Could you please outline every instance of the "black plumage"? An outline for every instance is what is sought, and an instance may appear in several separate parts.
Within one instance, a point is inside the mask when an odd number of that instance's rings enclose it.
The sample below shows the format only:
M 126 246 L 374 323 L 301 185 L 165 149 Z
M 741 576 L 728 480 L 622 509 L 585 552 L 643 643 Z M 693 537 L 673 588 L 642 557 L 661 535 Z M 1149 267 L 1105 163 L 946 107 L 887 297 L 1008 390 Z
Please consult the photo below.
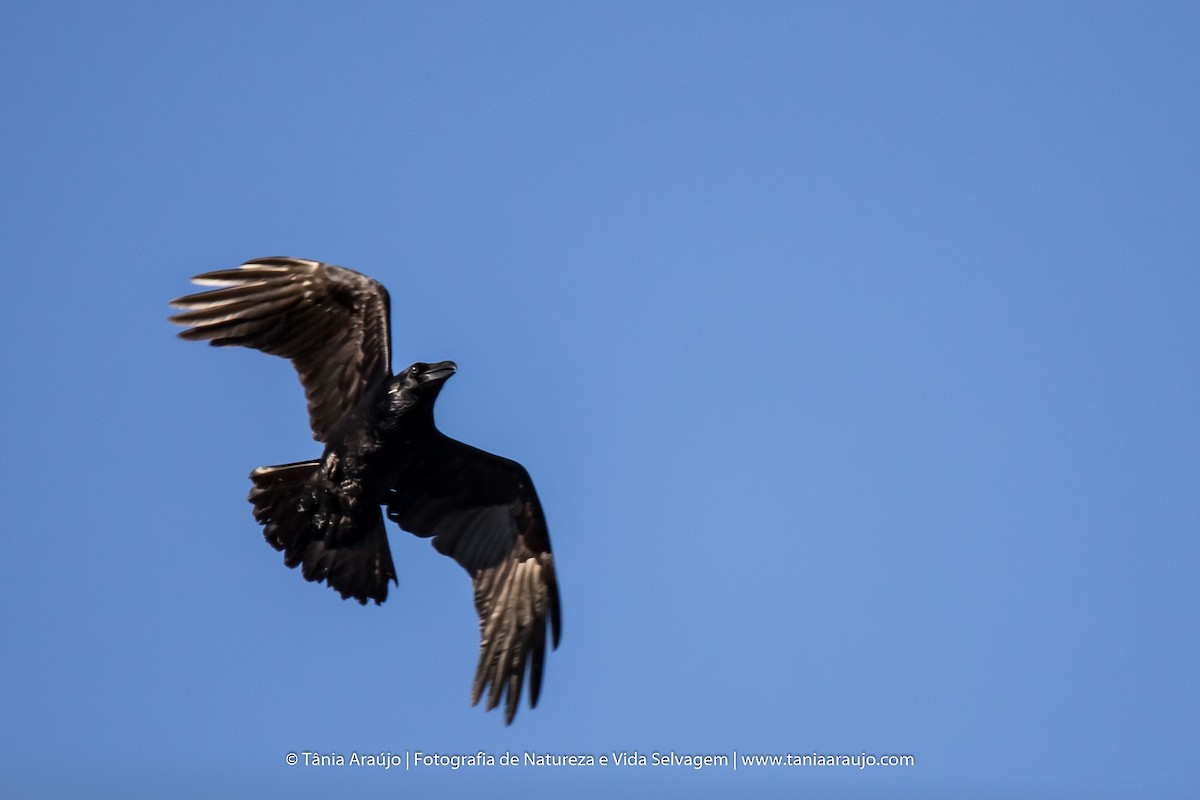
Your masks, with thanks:
M 249 498 L 268 542 L 283 553 L 286 566 L 299 567 L 307 580 L 327 583 L 345 598 L 382 603 L 396 578 L 381 509 L 404 530 L 431 539 L 436 550 L 455 559 L 471 575 L 480 622 L 481 649 L 471 697 L 474 704 L 486 693 L 488 711 L 504 701 L 506 722 L 512 723 L 527 673 L 530 707 L 537 705 L 542 680 L 548 620 L 553 648 L 560 641 L 561 615 L 553 558 L 543 513 L 530 477 L 521 465 L 442 435 L 434 424 L 433 407 L 443 384 L 457 370 L 453 362 L 416 363 L 396 375 L 391 374 L 389 296 L 380 284 L 356 271 L 308 260 L 272 256 L 247 262 L 239 268 L 206 273 L 192 280 L 216 288 L 170 301 L 179 310 L 170 320 L 189 327 L 178 335 L 218 346 L 241 345 L 292 360 L 305 390 L 313 436 L 325 445 L 321 459 L 255 469 Z

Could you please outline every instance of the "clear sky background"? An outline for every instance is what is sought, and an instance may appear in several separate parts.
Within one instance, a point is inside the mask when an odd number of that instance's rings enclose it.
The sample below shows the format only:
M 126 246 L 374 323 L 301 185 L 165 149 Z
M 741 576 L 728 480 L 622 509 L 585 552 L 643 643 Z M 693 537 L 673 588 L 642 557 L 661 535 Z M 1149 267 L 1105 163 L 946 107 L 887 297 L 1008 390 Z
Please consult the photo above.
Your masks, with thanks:
M 1190 3 L 14 3 L 0 12 L 0 240 L 4 262 L 2 523 L 0 718 L 5 796 L 336 797 L 872 797 L 1196 797 L 1200 655 L 1197 527 L 1200 516 L 1200 55 L 1200 12 Z M 255 352 L 179 342 L 165 317 L 191 275 L 274 253 L 324 259 L 372 274 L 392 291 L 395 365 L 453 358 L 461 367 L 438 402 L 445 432 L 526 464 L 541 492 L 558 561 L 564 612 L 563 645 L 549 657 L 541 707 L 521 710 L 512 728 L 467 702 L 478 642 L 468 577 L 424 541 L 390 529 L 400 583 L 383 607 L 362 608 L 302 579 L 264 542 L 245 499 L 252 467 L 315 457 L 300 389 L 288 363 Z M 733 753 L 914 754 L 913 768 L 508 768 L 413 771 L 288 767 L 287 752 Z

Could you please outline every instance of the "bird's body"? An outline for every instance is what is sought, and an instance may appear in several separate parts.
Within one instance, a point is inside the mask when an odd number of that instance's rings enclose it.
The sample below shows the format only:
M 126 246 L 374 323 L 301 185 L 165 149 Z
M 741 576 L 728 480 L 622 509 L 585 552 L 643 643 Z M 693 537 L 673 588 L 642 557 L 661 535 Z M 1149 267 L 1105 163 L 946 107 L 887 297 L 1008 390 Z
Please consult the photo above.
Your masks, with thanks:
M 404 530 L 432 539 L 436 550 L 455 559 L 472 577 L 481 630 L 481 652 L 472 694 L 475 703 L 488 688 L 489 711 L 506 694 L 506 721 L 512 722 L 527 671 L 532 707 L 539 697 L 547 628 L 556 647 L 561 623 L 553 559 L 542 509 L 527 472 L 519 464 L 466 445 L 439 432 L 432 409 L 443 384 L 457 370 L 453 362 L 416 363 L 394 376 L 390 371 L 389 298 L 382 286 L 357 272 L 312 261 L 277 257 L 249 261 L 240 268 L 199 275 L 194 281 L 222 287 L 171 301 L 184 310 L 171 320 L 192 326 L 179 335 L 220 345 L 243 345 L 291 359 L 306 391 L 314 437 L 326 445 L 320 459 L 254 469 L 250 499 L 267 541 L 309 580 L 327 583 L 345 598 L 382 603 L 396 578 L 381 510 Z

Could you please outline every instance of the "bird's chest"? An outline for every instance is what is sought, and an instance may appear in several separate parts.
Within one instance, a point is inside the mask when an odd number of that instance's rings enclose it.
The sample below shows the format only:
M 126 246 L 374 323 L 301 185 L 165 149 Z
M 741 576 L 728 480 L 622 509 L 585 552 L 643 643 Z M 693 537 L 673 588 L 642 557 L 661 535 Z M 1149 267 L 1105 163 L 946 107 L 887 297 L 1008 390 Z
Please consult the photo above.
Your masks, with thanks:
M 321 476 L 326 485 L 344 498 L 352 500 L 360 498 L 373 503 L 383 502 L 388 491 L 409 466 L 415 455 L 419 454 L 432 426 L 410 424 L 411 420 L 404 418 L 395 419 L 383 418 L 371 423 L 377 418 L 364 415 L 344 425 L 327 447 L 322 459 Z

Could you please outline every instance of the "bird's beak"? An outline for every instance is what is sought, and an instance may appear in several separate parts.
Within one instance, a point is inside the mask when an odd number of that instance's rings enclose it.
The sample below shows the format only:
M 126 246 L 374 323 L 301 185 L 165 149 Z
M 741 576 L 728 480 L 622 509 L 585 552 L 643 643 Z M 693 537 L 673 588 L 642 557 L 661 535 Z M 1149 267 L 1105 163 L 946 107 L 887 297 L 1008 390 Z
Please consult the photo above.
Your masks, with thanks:
M 431 365 L 430 369 L 425 373 L 425 379 L 429 381 L 443 381 L 447 379 L 456 372 L 457 366 L 453 361 L 443 361 Z

